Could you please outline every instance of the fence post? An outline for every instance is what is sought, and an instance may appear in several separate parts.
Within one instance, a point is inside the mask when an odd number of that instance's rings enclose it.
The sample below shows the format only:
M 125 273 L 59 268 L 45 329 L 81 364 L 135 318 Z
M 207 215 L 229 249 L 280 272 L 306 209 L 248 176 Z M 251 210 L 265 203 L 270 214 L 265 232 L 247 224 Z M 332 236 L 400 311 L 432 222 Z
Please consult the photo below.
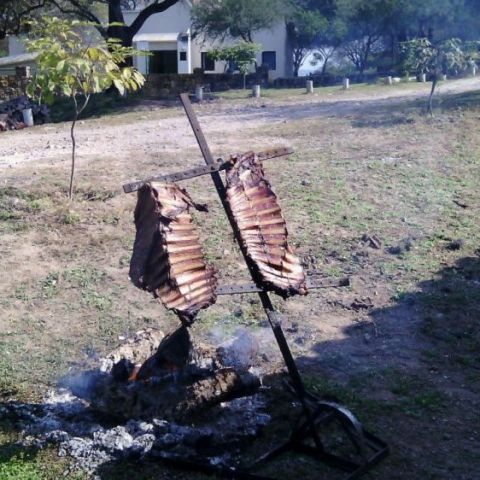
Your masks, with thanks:
M 386 76 L 385 79 L 385 84 L 388 85 L 392 85 L 393 83 L 392 76 Z
M 203 86 L 199 85 L 196 85 L 195 94 L 196 100 L 199 102 L 203 101 Z
M 306 92 L 307 94 L 311 94 L 315 92 L 314 91 L 313 80 L 307 80 L 306 83 Z
M 346 90 L 350 88 L 350 85 L 349 78 L 344 78 L 343 81 L 342 86 L 343 84 L 343 89 Z
M 425 73 L 421 73 L 418 78 L 418 81 L 422 83 L 426 83 L 426 75 Z
M 261 90 L 260 85 L 256 84 L 258 85 L 253 85 L 252 92 L 252 96 L 255 98 L 260 98 L 261 96 Z

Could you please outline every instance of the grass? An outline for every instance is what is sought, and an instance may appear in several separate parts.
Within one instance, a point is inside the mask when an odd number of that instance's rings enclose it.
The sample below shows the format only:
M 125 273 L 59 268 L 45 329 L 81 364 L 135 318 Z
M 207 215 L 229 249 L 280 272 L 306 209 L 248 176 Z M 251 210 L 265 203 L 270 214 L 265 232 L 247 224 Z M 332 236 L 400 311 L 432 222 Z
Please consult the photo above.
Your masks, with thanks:
M 308 386 L 315 393 L 337 397 L 353 409 L 368 427 L 388 438 L 394 454 L 371 478 L 401 478 L 470 479 L 469 474 L 480 467 L 466 438 L 475 424 L 474 412 L 462 409 L 479 390 L 478 367 L 479 332 L 475 320 L 480 304 L 477 284 L 480 279 L 478 209 L 480 166 L 479 99 L 477 93 L 444 98 L 434 120 L 423 117 L 416 102 L 343 110 L 322 110 L 326 99 L 346 101 L 380 95 L 391 87 L 362 85 L 345 92 L 335 88 L 319 90 L 311 98 L 299 90 L 266 90 L 265 121 L 244 122 L 233 130 L 222 129 L 227 106 L 248 107 L 247 92 L 225 92 L 223 101 L 199 107 L 213 150 L 250 148 L 287 143 L 297 152 L 288 158 L 269 161 L 264 166 L 281 202 L 293 245 L 310 266 L 330 277 L 353 276 L 350 289 L 321 291 L 285 302 L 275 300 L 285 314 L 289 313 L 306 339 L 303 345 L 294 344 L 296 354 L 315 363 L 304 370 Z M 190 146 L 147 154 L 126 146 L 123 155 L 112 157 L 99 144 L 97 157 L 80 158 L 76 200 L 72 205 L 65 200 L 67 167 L 58 161 L 20 165 L 6 171 L 0 192 L 0 395 L 2 399 L 36 400 L 69 369 L 82 367 L 115 346 L 119 335 L 128 335 L 145 326 L 157 326 L 167 331 L 179 323 L 173 314 L 166 313 L 150 296 L 128 284 L 128 265 L 135 232 L 132 219 L 135 197 L 121 194 L 120 185 L 129 178 L 157 170 L 179 170 L 197 161 Z M 241 283 L 248 277 L 208 178 L 201 178 L 184 185 L 195 200 L 209 202 L 210 214 L 195 214 L 209 261 L 217 267 L 221 283 Z M 2 424 L 0 442 L 0 478 L 58 479 L 66 466 L 51 452 L 22 451 L 12 447 L 17 438 L 10 425 Z M 217 327 L 227 334 L 242 326 L 260 330 L 265 315 L 254 295 L 219 299 L 216 304 L 200 314 L 192 335 L 204 339 Z M 189 132 L 186 120 L 177 121 L 175 134 L 160 131 L 162 118 L 174 119 L 178 110 L 140 113 L 136 110 L 87 120 L 82 128 L 97 130 L 105 121 L 117 126 L 119 139 L 129 136 L 130 123 L 141 119 L 158 134 L 158 144 L 175 137 L 180 143 Z M 124 462 L 106 469 L 104 478 L 119 479 L 138 474 L 144 479 L 172 475 L 153 466 Z M 374 309 L 357 312 L 348 307 L 354 298 L 371 297 Z M 378 338 L 369 330 L 369 342 L 362 329 L 347 329 L 368 318 L 376 323 Z M 438 471 L 448 449 L 461 452 L 444 463 L 454 470 Z M 380 250 L 372 247 L 361 237 L 376 234 L 381 242 Z M 432 447 L 432 439 L 446 434 L 453 442 Z M 463 240 L 460 250 L 451 250 L 448 245 L 457 238 Z M 303 462 L 296 470 L 312 474 L 312 466 Z M 425 92 L 429 85 L 397 86 Z M 319 109 L 302 110 L 307 101 Z M 331 362 L 323 362 L 330 351 Z M 469 206 L 459 207 L 455 199 Z
M 427 90 L 430 84 L 412 83 L 403 83 L 403 82 L 393 87 L 381 84 L 369 84 L 365 83 L 351 84 L 349 90 L 343 90 L 342 85 L 323 87 L 315 87 L 313 95 L 318 98 L 347 98 L 353 94 L 361 94 L 367 97 L 373 93 L 377 94 L 385 90 L 394 88 L 397 90 L 414 89 L 420 91 Z M 310 95 L 306 93 L 306 88 L 261 88 L 261 98 L 272 100 L 279 100 L 283 102 L 288 102 L 309 101 Z M 233 89 L 222 92 L 216 92 L 215 96 L 226 100 L 233 101 L 244 100 L 252 97 L 251 89 Z
M 68 466 L 67 461 L 59 459 L 53 449 L 39 450 L 33 447 L 23 447 L 16 444 L 17 437 L 11 424 L 4 420 L 0 420 L 0 478 L 3 480 L 56 480 L 65 476 Z M 74 472 L 68 475 L 69 480 L 86 480 L 86 476 L 80 472 Z

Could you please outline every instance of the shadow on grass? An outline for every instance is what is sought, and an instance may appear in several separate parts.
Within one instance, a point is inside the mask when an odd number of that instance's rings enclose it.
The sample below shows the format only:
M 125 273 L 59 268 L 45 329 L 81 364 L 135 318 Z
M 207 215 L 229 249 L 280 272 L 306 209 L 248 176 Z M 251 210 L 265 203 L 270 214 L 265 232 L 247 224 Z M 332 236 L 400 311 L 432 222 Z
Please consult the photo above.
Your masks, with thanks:
M 275 122 L 285 120 L 306 120 L 323 116 L 343 118 L 347 116 L 353 116 L 352 125 L 357 128 L 371 127 L 376 128 L 388 128 L 403 124 L 413 123 L 412 115 L 424 115 L 427 119 L 427 108 L 428 94 L 419 92 L 413 98 L 411 94 L 390 98 L 369 98 L 350 100 L 342 100 L 327 102 L 304 103 L 300 105 L 296 103 L 277 105 L 267 105 L 263 108 L 252 107 L 250 104 L 245 106 L 250 120 L 256 116 L 263 120 L 270 119 Z M 444 113 L 462 108 L 476 108 L 480 103 L 480 87 L 478 92 L 470 92 L 459 94 L 437 93 L 434 98 L 434 114 Z M 240 109 L 237 114 L 243 114 Z M 206 117 L 210 114 L 205 112 Z M 211 115 L 216 115 L 212 111 Z
M 80 120 L 88 119 L 106 115 L 114 116 L 125 112 L 125 109 L 136 107 L 142 102 L 143 98 L 141 94 L 131 94 L 125 97 L 120 96 L 117 92 L 108 92 L 106 93 L 92 95 L 92 96 L 87 106 L 81 115 Z M 55 123 L 68 121 L 72 121 L 74 113 L 74 106 L 72 101 L 67 98 L 59 98 L 50 107 L 51 120 Z
M 320 342 L 313 347 L 312 356 L 300 358 L 299 362 L 310 388 L 316 393 L 336 396 L 357 414 L 367 427 L 387 440 L 393 450 L 390 459 L 380 465 L 371 478 L 380 479 L 423 478 L 448 480 L 452 478 L 470 480 L 480 468 L 480 457 L 478 449 L 480 376 L 480 257 L 463 257 L 452 266 L 442 269 L 430 280 L 419 283 L 418 290 L 401 294 L 392 306 L 370 310 L 367 320 L 343 328 L 345 339 L 340 342 Z
M 319 397 L 336 398 L 354 412 L 370 431 L 389 441 L 393 454 L 370 474 L 371 480 L 417 478 L 444 480 L 471 480 L 480 468 L 480 458 L 475 437 L 480 429 L 478 395 L 480 391 L 480 323 L 478 313 L 480 309 L 480 257 L 463 257 L 452 266 L 442 269 L 430 280 L 421 282 L 416 291 L 398 296 L 392 306 L 372 309 L 365 321 L 345 327 L 343 339 L 317 343 L 311 350 L 311 355 L 300 357 L 298 362 L 308 388 Z M 103 480 L 166 478 L 205 478 L 197 473 L 181 473 L 147 457 L 141 461 L 120 459 L 101 466 L 97 474 Z M 269 444 L 278 442 L 278 435 L 288 433 L 284 427 L 292 422 L 293 401 L 282 389 L 282 375 L 275 374 L 269 380 L 270 395 L 276 400 L 272 404 L 273 421 L 261 438 L 255 440 L 249 448 L 257 454 L 263 452 Z M 281 470 L 283 479 L 318 478 L 318 472 L 297 457 L 291 457 L 277 465 L 276 474 Z M 7 460 L 16 456 L 15 449 L 6 444 L 0 451 Z M 27 459 L 35 459 L 35 451 L 27 450 Z

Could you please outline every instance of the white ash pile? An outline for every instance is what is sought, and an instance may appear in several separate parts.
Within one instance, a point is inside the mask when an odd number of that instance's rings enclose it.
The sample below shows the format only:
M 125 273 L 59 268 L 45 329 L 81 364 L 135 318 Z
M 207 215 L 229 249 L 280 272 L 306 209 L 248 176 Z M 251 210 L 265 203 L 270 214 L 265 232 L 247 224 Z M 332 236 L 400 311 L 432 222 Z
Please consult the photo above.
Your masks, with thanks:
M 121 402 L 111 416 L 102 408 L 98 408 L 99 402 L 94 404 L 73 394 L 69 389 L 61 388 L 50 391 L 42 404 L 20 404 L 12 401 L 0 407 L 0 414 L 14 420 L 22 435 L 22 444 L 42 448 L 48 445 L 58 445 L 60 456 L 71 456 L 74 461 L 74 467 L 93 473 L 102 465 L 124 458 L 139 458 L 150 456 L 171 459 L 179 458 L 233 467 L 237 464 L 241 452 L 270 420 L 264 395 L 257 392 L 258 386 L 245 397 L 222 400 L 222 390 L 212 393 L 220 400 L 202 404 L 202 408 L 194 409 L 188 416 L 174 414 L 175 408 L 166 411 L 166 415 L 162 415 L 150 405 L 147 409 L 160 415 L 149 416 L 142 413 L 136 418 L 127 419 L 126 415 L 117 415 L 121 408 Z M 143 332 L 100 361 L 105 371 L 96 374 L 111 377 L 111 368 L 127 355 L 129 361 L 135 363 L 144 361 L 154 350 L 152 341 L 156 341 L 163 336 L 161 332 L 151 330 Z M 214 379 L 215 373 L 228 367 L 214 365 L 218 359 L 208 357 L 200 347 L 195 347 L 196 361 L 203 367 L 188 365 L 183 369 L 196 379 L 199 371 L 210 370 Z M 170 376 L 169 392 L 183 383 L 179 372 L 172 372 Z M 126 381 L 133 390 L 140 386 L 158 382 Z M 156 390 L 162 406 L 164 395 Z
M 50 121 L 49 108 L 45 105 L 38 105 L 37 103 L 30 101 L 25 95 L 2 103 L 0 105 L 0 131 L 22 129 L 26 126 L 23 119 L 23 115 L 22 111 L 26 109 L 32 109 L 34 124 L 42 124 Z

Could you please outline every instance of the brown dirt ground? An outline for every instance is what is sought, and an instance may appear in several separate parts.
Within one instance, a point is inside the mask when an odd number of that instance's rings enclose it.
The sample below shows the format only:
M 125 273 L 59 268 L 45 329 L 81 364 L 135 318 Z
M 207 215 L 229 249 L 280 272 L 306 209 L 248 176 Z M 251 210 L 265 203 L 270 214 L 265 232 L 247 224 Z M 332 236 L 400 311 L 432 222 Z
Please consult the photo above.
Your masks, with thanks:
M 310 390 L 336 396 L 355 411 L 368 428 L 389 441 L 392 455 L 368 477 L 374 479 L 411 479 L 474 480 L 480 467 L 480 372 L 478 315 L 480 274 L 478 211 L 480 152 L 478 79 L 466 79 L 440 85 L 439 109 L 433 120 L 420 114 L 429 85 L 354 88 L 347 92 L 332 90 L 312 96 L 285 92 L 258 100 L 229 97 L 194 107 L 215 155 L 282 145 L 294 147 L 294 156 L 268 161 L 266 171 L 280 198 L 296 250 L 307 265 L 334 279 L 349 275 L 353 284 L 349 288 L 313 291 L 308 297 L 275 302 L 284 314 L 287 335 Z M 69 124 L 52 124 L 0 135 L 0 399 L 36 400 L 60 376 L 106 352 L 119 338 L 146 326 L 173 327 L 178 322 L 155 301 L 129 284 L 127 273 L 134 232 L 132 216 L 136 196 L 122 194 L 121 185 L 128 181 L 203 164 L 194 138 L 179 105 L 167 108 L 152 100 L 124 113 L 82 121 L 78 129 L 78 161 L 76 202 L 70 205 L 65 198 L 69 164 Z M 209 259 L 218 267 L 221 282 L 234 283 L 248 277 L 208 177 L 190 180 L 187 188 L 197 202 L 208 202 L 211 213 L 197 215 Z M 281 371 L 281 363 L 258 302 L 253 294 L 221 299 L 201 315 L 193 328 L 194 335 L 208 340 L 244 325 L 265 336 L 270 371 Z M 140 478 L 176 478 L 177 474 L 146 463 L 142 466 L 118 464 L 100 473 L 104 479 Z M 281 464 L 285 478 L 318 478 L 318 473 L 309 463 L 290 458 Z M 382 241 L 379 249 L 372 247 L 367 237 L 375 234 Z M 279 405 L 278 418 L 287 415 Z M 274 436 L 267 432 L 265 444 Z M 231 313 L 241 306 L 241 315 Z

